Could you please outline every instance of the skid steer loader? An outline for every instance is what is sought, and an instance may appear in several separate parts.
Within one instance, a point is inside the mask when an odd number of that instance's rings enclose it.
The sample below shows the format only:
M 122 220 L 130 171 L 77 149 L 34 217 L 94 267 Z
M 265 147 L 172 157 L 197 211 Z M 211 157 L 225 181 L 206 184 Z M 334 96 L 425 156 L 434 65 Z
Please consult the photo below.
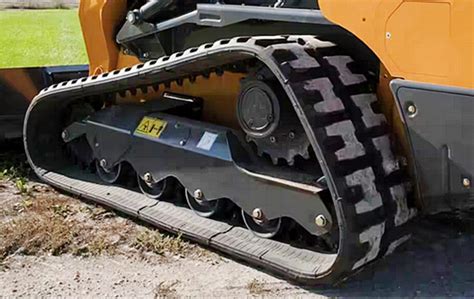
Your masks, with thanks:
M 29 107 L 24 127 L 24 141 L 30 164 L 42 180 L 66 191 L 114 208 L 157 226 L 269 270 L 288 279 L 307 284 L 331 284 L 347 277 L 372 262 L 391 253 L 410 237 L 410 220 L 419 212 L 429 214 L 473 207 L 474 137 L 474 59 L 473 1 L 467 0 L 262 0 L 181 1 L 177 0 L 81 0 L 79 15 L 90 63 L 90 76 L 53 85 L 41 91 Z

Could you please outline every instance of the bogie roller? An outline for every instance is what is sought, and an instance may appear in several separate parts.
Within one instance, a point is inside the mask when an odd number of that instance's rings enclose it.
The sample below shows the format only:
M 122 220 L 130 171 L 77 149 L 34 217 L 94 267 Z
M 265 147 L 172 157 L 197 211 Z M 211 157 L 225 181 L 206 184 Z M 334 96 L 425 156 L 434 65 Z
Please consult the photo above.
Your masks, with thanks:
M 116 183 L 119 181 L 121 174 L 122 170 L 122 166 L 120 162 L 117 165 L 110 167 L 107 164 L 106 160 L 102 159 L 101 161 L 97 160 L 95 161 L 95 165 L 96 171 L 101 180 L 107 183 L 112 184 Z
M 137 173 L 137 181 L 140 191 L 145 195 L 150 198 L 155 199 L 172 199 L 176 190 L 175 184 L 172 178 L 168 178 L 162 179 L 158 181 L 155 181 L 150 173 L 146 173 L 142 176 Z

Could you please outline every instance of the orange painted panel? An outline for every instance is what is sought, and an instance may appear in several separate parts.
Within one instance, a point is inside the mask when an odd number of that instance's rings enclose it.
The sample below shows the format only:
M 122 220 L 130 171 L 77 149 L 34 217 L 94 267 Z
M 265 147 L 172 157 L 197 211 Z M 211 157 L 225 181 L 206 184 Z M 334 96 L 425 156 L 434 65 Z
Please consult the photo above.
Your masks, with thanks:
M 411 80 L 436 84 L 470 88 L 474 88 L 474 1 L 470 0 L 319 0 L 320 6 L 324 15 L 333 22 L 338 24 L 354 34 L 374 51 L 392 76 Z

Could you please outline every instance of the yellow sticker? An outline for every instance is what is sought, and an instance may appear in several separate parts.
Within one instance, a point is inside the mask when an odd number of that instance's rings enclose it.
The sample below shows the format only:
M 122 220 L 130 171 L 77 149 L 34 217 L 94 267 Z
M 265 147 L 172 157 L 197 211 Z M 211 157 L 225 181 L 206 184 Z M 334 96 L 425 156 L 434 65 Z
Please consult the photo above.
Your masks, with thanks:
M 138 127 L 136 128 L 135 133 L 137 133 L 148 136 L 156 138 L 159 138 L 161 134 L 165 129 L 167 124 L 167 122 L 160 119 L 149 117 L 144 117 L 141 121 Z

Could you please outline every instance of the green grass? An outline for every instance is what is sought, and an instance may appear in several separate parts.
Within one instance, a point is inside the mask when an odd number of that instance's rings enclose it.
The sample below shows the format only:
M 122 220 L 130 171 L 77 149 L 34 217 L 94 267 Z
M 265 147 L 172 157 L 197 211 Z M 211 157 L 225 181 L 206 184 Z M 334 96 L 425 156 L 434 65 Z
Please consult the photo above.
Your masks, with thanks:
M 77 10 L 6 10 L 0 12 L 0 68 L 54 65 L 87 64 L 87 58 L 84 44 L 81 32 Z

